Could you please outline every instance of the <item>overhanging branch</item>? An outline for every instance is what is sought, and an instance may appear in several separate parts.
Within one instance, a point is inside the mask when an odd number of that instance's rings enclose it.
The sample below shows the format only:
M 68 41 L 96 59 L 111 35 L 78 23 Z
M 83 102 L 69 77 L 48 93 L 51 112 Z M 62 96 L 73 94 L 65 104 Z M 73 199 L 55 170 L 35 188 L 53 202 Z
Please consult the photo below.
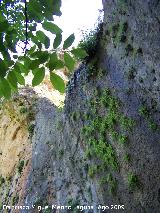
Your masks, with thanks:
M 25 53 L 26 55 L 28 41 L 28 21 L 27 8 L 27 0 L 25 0 L 25 12 L 24 10 L 25 18 L 25 48 L 24 46 Z

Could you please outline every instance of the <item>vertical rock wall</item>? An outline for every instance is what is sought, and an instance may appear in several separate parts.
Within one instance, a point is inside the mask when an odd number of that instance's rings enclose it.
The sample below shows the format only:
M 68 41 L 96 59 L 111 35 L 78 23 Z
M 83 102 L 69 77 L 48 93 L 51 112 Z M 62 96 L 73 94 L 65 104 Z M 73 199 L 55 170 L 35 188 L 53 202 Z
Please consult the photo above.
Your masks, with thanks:
M 118 197 L 122 203 L 125 203 L 127 211 L 136 212 L 158 212 L 159 206 L 159 188 L 160 176 L 159 172 L 160 160 L 160 146 L 159 142 L 160 134 L 160 112 L 159 99 L 160 83 L 159 79 L 160 75 L 160 38 L 159 34 L 160 30 L 160 18 L 159 14 L 160 2 L 155 0 L 151 1 L 122 1 L 120 0 L 114 1 L 107 0 L 103 1 L 104 9 L 104 38 L 106 42 L 105 49 L 104 65 L 108 71 L 107 79 L 107 83 L 110 88 L 115 91 L 115 94 L 119 97 L 123 104 L 122 108 L 125 114 L 132 117 L 136 121 L 136 125 L 131 134 L 129 134 L 129 144 L 123 149 L 130 154 L 131 161 L 128 164 L 121 162 L 121 167 L 119 177 L 119 181 L 121 181 L 118 192 L 119 193 Z M 133 188 L 132 192 L 127 190 L 125 182 L 130 179 L 126 175 L 131 171 L 136 174 L 139 181 L 139 188 Z

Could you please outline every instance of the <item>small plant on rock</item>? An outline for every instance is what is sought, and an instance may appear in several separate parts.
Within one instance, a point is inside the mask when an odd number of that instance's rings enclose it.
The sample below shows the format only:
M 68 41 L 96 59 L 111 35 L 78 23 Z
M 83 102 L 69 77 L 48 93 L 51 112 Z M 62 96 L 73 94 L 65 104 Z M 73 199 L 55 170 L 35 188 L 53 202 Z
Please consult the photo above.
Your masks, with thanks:
M 129 173 L 128 176 L 128 181 L 129 189 L 134 190 L 132 189 L 139 188 L 139 181 L 137 175 L 133 174 L 134 173 Z
M 87 57 L 85 57 L 89 59 L 94 57 L 97 51 L 99 44 L 102 32 L 102 25 L 104 25 L 100 22 L 97 27 L 89 32 L 84 32 L 83 34 L 83 38 L 80 42 L 78 46 L 78 47 L 83 49 L 87 52 L 88 56 Z
M 21 107 L 20 110 L 21 115 L 22 114 L 27 113 L 28 110 L 27 107 Z
M 124 159 L 125 162 L 130 162 L 131 158 L 129 154 L 125 154 Z
M 17 195 L 13 197 L 12 200 L 12 205 L 14 206 L 18 203 L 19 199 L 19 196 Z
M 5 180 L 2 176 L 1 174 L 0 179 L 0 186 L 5 183 Z
M 141 106 L 139 109 L 140 116 L 141 115 L 144 117 L 148 118 L 150 114 L 148 108 L 145 106 Z
M 24 160 L 23 160 L 19 162 L 17 169 L 18 169 L 18 174 L 19 172 L 20 176 L 23 170 L 24 164 Z
M 30 136 L 34 135 L 33 134 L 35 125 L 34 124 L 30 124 L 28 127 L 28 131 Z

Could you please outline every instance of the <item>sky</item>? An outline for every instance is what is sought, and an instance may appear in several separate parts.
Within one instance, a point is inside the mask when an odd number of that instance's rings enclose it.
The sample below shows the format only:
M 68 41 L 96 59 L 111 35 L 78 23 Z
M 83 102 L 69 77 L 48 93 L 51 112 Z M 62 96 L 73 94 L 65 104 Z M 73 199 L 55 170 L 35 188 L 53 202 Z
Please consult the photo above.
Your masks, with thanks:
M 76 39 L 75 44 L 79 43 L 77 42 L 82 38 L 81 34 L 82 36 L 81 30 L 83 30 L 92 29 L 98 18 L 99 14 L 99 10 L 102 10 L 102 0 L 62 0 L 62 5 L 61 9 L 62 15 L 59 17 L 56 16 L 54 20 L 57 25 L 62 28 L 64 33 L 63 32 L 64 37 L 68 37 L 70 34 L 75 33 Z

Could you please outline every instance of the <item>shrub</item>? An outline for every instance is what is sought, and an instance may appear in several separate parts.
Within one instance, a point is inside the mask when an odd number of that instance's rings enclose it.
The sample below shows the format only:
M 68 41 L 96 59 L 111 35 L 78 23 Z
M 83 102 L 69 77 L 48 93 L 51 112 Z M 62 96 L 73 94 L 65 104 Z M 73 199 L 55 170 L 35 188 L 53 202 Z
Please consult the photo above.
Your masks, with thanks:
M 99 43 L 100 43 L 100 39 L 102 34 L 102 26 L 103 26 L 102 22 L 100 22 L 97 27 L 89 32 L 84 32 L 83 34 L 83 38 L 80 42 L 78 46 L 78 47 L 83 49 L 87 52 L 88 56 L 85 58 L 89 60 L 89 59 L 94 57 L 98 49 Z

